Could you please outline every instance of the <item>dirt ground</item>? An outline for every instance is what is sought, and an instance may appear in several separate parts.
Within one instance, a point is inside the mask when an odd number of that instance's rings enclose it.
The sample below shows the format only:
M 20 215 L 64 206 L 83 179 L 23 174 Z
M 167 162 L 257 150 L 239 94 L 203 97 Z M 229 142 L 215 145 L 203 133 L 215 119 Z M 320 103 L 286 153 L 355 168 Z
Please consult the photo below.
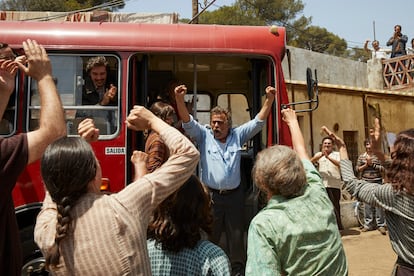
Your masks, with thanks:
M 342 239 L 349 266 L 349 276 L 361 276 L 365 275 L 374 276 L 384 276 L 391 275 L 393 267 L 397 257 L 391 247 L 388 234 L 384 236 L 378 231 L 360 232 L 359 228 L 353 228 L 343 231 Z

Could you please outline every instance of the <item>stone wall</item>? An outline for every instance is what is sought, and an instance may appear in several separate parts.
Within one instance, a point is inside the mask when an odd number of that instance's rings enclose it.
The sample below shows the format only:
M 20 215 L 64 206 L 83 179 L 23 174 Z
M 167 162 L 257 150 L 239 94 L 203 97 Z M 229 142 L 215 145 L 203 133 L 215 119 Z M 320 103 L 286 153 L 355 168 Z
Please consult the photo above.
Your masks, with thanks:
M 349 86 L 354 87 L 368 88 L 367 67 L 366 63 L 354 61 L 352 60 L 314 52 L 300 48 L 290 47 L 289 45 L 288 50 L 290 51 L 291 59 L 291 76 L 292 80 L 306 81 L 306 67 L 312 68 L 313 73 L 316 68 L 319 83 Z M 285 79 L 289 80 L 289 74 L 288 59 L 286 55 L 282 63 Z

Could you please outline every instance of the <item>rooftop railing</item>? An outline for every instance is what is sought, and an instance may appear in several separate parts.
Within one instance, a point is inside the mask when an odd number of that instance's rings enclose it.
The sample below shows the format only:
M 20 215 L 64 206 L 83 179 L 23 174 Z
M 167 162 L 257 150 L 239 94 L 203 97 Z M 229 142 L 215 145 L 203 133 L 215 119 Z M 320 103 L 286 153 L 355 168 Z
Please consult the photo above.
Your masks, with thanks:
M 387 89 L 394 90 L 405 89 L 414 87 L 414 55 L 410 54 L 411 55 L 406 55 L 388 59 L 384 59 L 382 62 L 383 66 L 383 72 L 384 88 Z

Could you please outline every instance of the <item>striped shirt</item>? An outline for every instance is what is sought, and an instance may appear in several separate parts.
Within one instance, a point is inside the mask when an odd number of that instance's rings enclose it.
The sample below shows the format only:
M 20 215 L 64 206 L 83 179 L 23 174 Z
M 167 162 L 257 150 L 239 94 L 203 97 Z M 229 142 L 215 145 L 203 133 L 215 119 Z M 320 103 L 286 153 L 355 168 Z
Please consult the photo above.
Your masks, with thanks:
M 371 164 L 361 171 L 361 178 L 370 182 L 374 182 L 378 183 L 382 181 L 382 172 L 384 171 L 384 167 L 382 166 L 380 161 L 376 155 L 372 154 L 373 155 L 370 155 L 371 160 Z M 358 157 L 357 164 L 357 168 L 367 163 L 367 160 L 368 154 L 365 152 Z
M 167 162 L 154 173 L 148 174 L 126 187 L 120 192 L 110 195 L 87 193 L 81 197 L 71 210 L 72 224 L 70 229 L 72 230 L 60 244 L 61 256 L 59 265 L 51 272 L 56 275 L 151 275 L 150 265 L 147 248 L 146 232 L 150 216 L 157 205 L 182 185 L 194 171 L 199 159 L 199 153 L 192 143 L 176 129 L 168 128 L 159 133 L 162 139 L 170 149 L 171 155 Z M 41 211 L 38 216 L 34 234 L 35 240 L 42 252 L 45 253 L 53 245 L 55 238 L 57 219 L 56 205 L 52 202 L 48 193 Z
M 399 257 L 409 264 L 414 265 L 414 196 L 403 191 L 401 192 L 395 191 L 391 184 L 377 185 L 379 184 L 369 183 L 363 180 L 358 180 L 355 176 L 352 167 L 352 162 L 349 160 L 341 160 L 340 166 L 343 179 L 347 190 L 359 200 L 367 203 L 372 206 L 381 207 L 385 210 L 385 218 L 389 232 L 390 241 L 393 249 Z

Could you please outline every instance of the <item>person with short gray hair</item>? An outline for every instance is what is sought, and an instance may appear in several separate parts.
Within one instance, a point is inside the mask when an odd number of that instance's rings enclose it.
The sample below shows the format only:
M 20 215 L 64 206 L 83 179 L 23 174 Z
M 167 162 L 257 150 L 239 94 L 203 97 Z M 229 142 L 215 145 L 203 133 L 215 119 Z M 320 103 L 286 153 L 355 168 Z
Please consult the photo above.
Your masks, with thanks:
M 321 177 L 309 158 L 295 112 L 291 108 L 282 110 L 283 120 L 288 124 L 292 137 L 293 150 L 286 146 L 276 145 L 259 152 L 252 171 L 254 181 L 259 189 L 266 194 L 267 204 L 253 219 L 249 227 L 246 271 L 246 275 L 293 275 L 297 276 L 318 275 L 329 275 L 344 276 L 348 274 L 347 262 L 340 234 L 337 228 L 333 207 L 323 185 Z

